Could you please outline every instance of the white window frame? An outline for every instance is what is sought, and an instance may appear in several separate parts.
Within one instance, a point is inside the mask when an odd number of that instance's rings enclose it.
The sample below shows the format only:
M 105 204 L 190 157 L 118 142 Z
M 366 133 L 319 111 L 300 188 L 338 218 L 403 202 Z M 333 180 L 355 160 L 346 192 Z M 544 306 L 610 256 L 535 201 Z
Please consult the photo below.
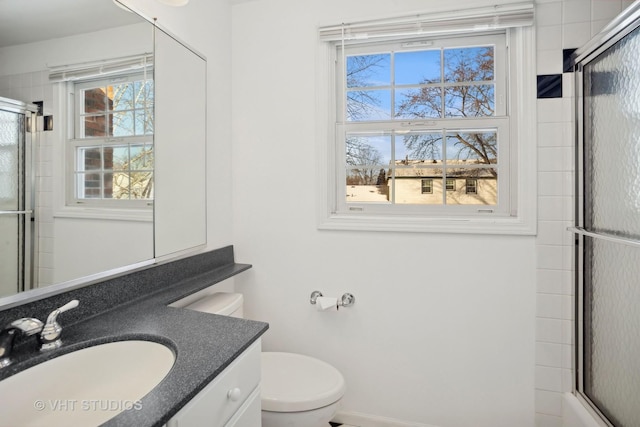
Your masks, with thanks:
M 61 216 L 78 217 L 93 217 L 114 219 L 152 221 L 153 209 L 153 199 L 135 200 L 78 198 L 78 193 L 76 172 L 77 166 L 77 151 L 79 147 L 105 147 L 121 145 L 154 144 L 154 134 L 120 137 L 98 137 L 76 138 L 74 137 L 81 134 L 80 106 L 81 98 L 80 93 L 83 88 L 94 87 L 96 82 L 106 85 L 138 80 L 150 77 L 141 72 L 135 72 L 105 77 L 100 79 L 90 78 L 80 81 L 70 81 L 63 84 L 66 99 L 68 104 L 64 110 L 68 111 L 67 132 L 64 166 L 65 170 L 65 208 L 60 212 Z
M 351 206 L 348 210 L 340 209 L 342 201 L 340 192 L 344 185 L 339 170 L 344 169 L 343 152 L 336 127 L 336 118 L 341 105 L 336 89 L 338 81 L 335 75 L 335 64 L 337 60 L 337 43 L 318 41 L 318 61 L 326 65 L 318 72 L 318 120 L 324 120 L 325 126 L 320 126 L 318 133 L 318 171 L 320 187 L 318 206 L 318 229 L 347 230 L 429 232 L 532 235 L 536 233 L 536 131 L 535 56 L 534 32 L 532 26 L 505 29 L 508 61 L 507 68 L 508 87 L 506 105 L 508 117 L 509 152 L 506 165 L 509 169 L 507 182 L 509 186 L 509 205 L 506 211 L 497 214 L 490 208 L 485 210 L 480 206 L 474 206 L 476 212 L 453 215 L 446 211 L 436 214 L 424 210 L 422 206 L 404 206 L 394 213 L 369 207 Z M 407 42 L 416 41 L 415 36 L 400 39 Z

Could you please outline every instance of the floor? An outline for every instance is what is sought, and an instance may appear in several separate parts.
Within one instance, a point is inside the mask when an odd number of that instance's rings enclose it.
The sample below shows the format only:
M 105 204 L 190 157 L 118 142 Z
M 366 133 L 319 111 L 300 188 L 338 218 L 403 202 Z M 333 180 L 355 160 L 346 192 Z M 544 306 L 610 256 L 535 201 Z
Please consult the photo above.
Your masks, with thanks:
M 357 427 L 355 426 L 343 424 L 338 423 L 330 422 L 330 425 L 333 427 Z

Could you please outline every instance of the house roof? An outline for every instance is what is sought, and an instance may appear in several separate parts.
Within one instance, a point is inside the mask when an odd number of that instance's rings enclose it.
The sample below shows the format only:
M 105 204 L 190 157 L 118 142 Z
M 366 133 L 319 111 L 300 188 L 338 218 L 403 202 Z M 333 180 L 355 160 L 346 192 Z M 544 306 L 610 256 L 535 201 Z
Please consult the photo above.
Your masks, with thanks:
M 395 161 L 395 174 L 396 178 L 441 178 L 443 174 L 444 165 L 442 160 L 406 160 Z M 456 178 L 496 178 L 492 171 L 496 170 L 485 163 L 474 160 L 448 160 L 446 164 L 446 173 L 447 177 Z

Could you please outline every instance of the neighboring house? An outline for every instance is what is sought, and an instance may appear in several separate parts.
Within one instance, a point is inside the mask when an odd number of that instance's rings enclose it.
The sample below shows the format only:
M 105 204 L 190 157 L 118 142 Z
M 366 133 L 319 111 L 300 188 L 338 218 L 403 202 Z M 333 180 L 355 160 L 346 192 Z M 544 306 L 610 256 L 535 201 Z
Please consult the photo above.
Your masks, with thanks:
M 441 204 L 468 205 L 497 205 L 497 176 L 494 169 L 486 167 L 477 167 L 480 163 L 473 161 L 447 161 L 446 178 L 443 178 L 443 165 L 441 160 L 403 160 L 395 162 L 395 181 L 390 170 L 381 169 L 377 175 L 361 176 L 356 179 L 353 175 L 347 183 L 347 202 L 379 202 L 386 203 L 393 201 L 398 204 Z M 446 189 L 445 199 L 443 199 L 443 188 Z

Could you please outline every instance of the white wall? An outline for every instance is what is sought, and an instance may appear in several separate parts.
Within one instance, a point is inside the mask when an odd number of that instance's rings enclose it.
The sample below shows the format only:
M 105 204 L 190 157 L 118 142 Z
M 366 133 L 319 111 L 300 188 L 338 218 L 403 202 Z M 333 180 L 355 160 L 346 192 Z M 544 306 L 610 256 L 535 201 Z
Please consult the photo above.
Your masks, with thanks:
M 534 425 L 535 238 L 531 237 L 320 231 L 316 229 L 316 130 L 326 124 L 315 121 L 316 103 L 316 61 L 318 26 L 371 17 L 450 8 L 451 2 L 410 0 L 349 1 L 325 0 L 265 0 L 239 3 L 233 7 L 232 78 L 234 242 L 238 260 L 253 263 L 254 269 L 236 279 L 237 289 L 245 294 L 247 317 L 269 321 L 270 329 L 263 340 L 265 350 L 288 350 L 316 356 L 333 364 L 344 373 L 348 386 L 342 411 L 394 419 L 391 425 L 401 421 L 445 427 L 525 427 Z M 310 293 L 317 289 L 333 297 L 349 291 L 356 296 L 356 305 L 336 313 L 317 313 L 308 302 Z M 464 6 L 483 4 L 467 2 Z

